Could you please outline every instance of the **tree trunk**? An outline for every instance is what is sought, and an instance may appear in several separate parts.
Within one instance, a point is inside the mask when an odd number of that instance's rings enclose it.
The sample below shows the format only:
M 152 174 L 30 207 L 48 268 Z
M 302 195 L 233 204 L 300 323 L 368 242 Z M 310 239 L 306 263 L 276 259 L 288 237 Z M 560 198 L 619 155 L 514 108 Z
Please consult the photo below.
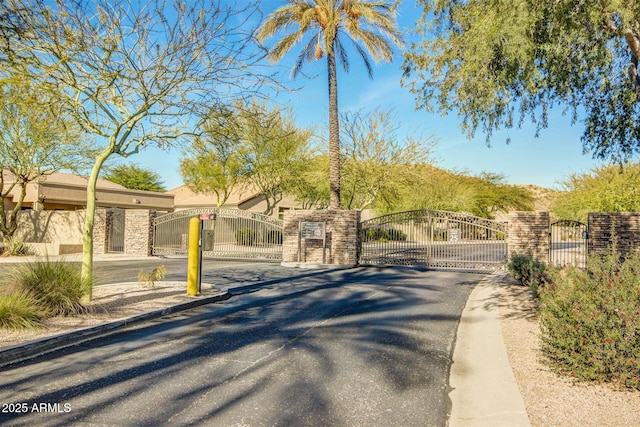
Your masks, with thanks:
M 334 52 L 327 52 L 329 98 L 329 164 L 330 202 L 329 209 L 341 209 L 340 174 L 340 164 L 341 160 L 340 151 L 339 128 L 337 82 L 336 60 Z
M 630 78 L 634 86 L 634 89 L 636 93 L 636 99 L 640 102 L 640 74 L 638 68 L 638 64 L 640 60 L 640 36 L 630 29 L 626 29 L 623 33 L 632 55 L 632 61 L 628 69 L 629 78 Z
M 20 194 L 19 199 L 15 206 L 10 210 L 6 211 L 3 205 L 0 211 L 0 242 L 4 240 L 7 241 L 12 239 L 17 229 L 17 220 L 18 214 L 21 210 L 26 193 L 26 183 L 20 187 Z M 0 199 L 0 205 L 5 202 L 1 199 Z
M 96 189 L 98 177 L 105 160 L 113 153 L 110 147 L 97 157 L 90 174 L 87 185 L 87 199 L 86 214 L 82 240 L 83 248 L 83 252 L 81 272 L 81 279 L 84 281 L 89 281 L 91 285 L 85 299 L 89 301 L 92 299 L 92 291 L 93 285 L 92 281 L 93 263 L 93 231 L 95 218 L 96 202 Z

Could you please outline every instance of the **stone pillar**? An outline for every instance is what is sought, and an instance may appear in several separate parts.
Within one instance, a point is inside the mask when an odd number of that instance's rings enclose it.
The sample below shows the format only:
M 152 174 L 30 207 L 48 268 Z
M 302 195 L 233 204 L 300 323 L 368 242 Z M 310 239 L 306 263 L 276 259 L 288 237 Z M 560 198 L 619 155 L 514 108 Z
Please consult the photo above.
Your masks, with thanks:
M 324 256 L 326 264 L 353 266 L 358 264 L 360 253 L 360 211 L 351 210 L 347 211 L 337 210 L 292 210 L 284 212 L 283 259 L 282 266 L 301 266 L 319 264 L 323 264 L 323 239 L 299 239 L 299 223 L 304 222 L 326 223 Z
M 96 208 L 94 217 L 93 238 L 93 254 L 103 254 L 107 253 L 108 243 L 107 214 L 107 210 L 103 208 Z M 86 216 L 86 210 L 85 213 Z
M 550 221 L 549 212 L 543 211 L 517 211 L 508 213 L 508 234 L 507 239 L 509 256 L 515 253 L 530 253 L 541 262 L 548 263 L 549 261 L 550 238 L 549 233 Z
M 127 209 L 125 213 L 124 251 L 125 255 L 138 256 L 147 256 L 151 255 L 151 250 L 153 235 L 153 220 L 156 216 L 156 212 L 147 210 L 137 209 Z
M 594 254 L 603 255 L 607 253 L 614 237 L 616 241 L 617 250 L 622 258 L 640 247 L 640 213 L 588 213 L 588 254 Z

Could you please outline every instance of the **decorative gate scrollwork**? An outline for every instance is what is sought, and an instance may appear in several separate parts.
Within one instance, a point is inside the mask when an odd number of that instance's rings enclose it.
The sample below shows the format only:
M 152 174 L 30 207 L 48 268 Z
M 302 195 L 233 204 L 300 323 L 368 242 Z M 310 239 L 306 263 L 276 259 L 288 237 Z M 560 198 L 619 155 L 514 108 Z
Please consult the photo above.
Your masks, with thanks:
M 375 264 L 424 266 L 428 268 L 462 270 L 487 272 L 504 268 L 508 256 L 506 239 L 507 229 L 506 224 L 463 213 L 432 210 L 417 210 L 390 214 L 362 222 L 361 264 Z
M 281 220 L 254 212 L 236 209 L 220 208 L 195 208 L 176 212 L 160 216 L 155 219 L 153 229 L 153 244 L 152 251 L 153 255 L 186 255 L 188 246 L 188 229 L 190 219 L 201 214 L 215 214 L 215 219 L 204 219 L 203 256 L 216 258 L 258 260 L 271 261 L 282 261 L 283 224 Z

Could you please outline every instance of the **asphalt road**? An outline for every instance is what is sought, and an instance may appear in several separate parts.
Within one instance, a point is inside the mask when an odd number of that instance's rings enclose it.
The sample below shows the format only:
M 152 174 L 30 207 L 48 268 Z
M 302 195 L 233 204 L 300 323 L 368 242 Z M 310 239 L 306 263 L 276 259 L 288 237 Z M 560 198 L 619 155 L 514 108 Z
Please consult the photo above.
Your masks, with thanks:
M 121 426 L 197 425 L 210 426 L 330 426 L 446 426 L 450 408 L 448 379 L 456 328 L 467 297 L 482 275 L 465 273 L 431 272 L 400 268 L 363 268 L 327 271 L 300 271 L 272 265 L 244 265 L 206 269 L 209 279 L 226 280 L 233 297 L 224 302 L 173 315 L 16 366 L 4 368 L 0 377 L 0 424 L 20 426 L 116 425 Z M 233 275 L 241 276 L 234 285 Z

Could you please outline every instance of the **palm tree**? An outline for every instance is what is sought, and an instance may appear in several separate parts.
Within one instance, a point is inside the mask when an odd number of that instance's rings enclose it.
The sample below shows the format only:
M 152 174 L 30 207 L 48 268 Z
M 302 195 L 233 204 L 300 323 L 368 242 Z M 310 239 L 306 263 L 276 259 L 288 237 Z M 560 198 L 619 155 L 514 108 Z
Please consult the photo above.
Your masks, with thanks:
M 403 40 L 396 27 L 395 14 L 396 4 L 384 1 L 342 0 L 288 0 L 287 4 L 274 11 L 266 20 L 258 31 L 258 39 L 262 41 L 280 32 L 287 33 L 270 49 L 269 56 L 273 62 L 278 61 L 309 33 L 310 37 L 299 54 L 292 71 L 294 79 L 299 73 L 304 63 L 326 56 L 328 69 L 329 111 L 330 209 L 340 209 L 340 153 L 336 58 L 339 59 L 345 71 L 349 71 L 349 63 L 343 39 L 351 41 L 362 58 L 370 78 L 373 74 L 370 55 L 376 63 L 380 60 L 391 61 L 393 56 L 393 43 L 400 46 Z

